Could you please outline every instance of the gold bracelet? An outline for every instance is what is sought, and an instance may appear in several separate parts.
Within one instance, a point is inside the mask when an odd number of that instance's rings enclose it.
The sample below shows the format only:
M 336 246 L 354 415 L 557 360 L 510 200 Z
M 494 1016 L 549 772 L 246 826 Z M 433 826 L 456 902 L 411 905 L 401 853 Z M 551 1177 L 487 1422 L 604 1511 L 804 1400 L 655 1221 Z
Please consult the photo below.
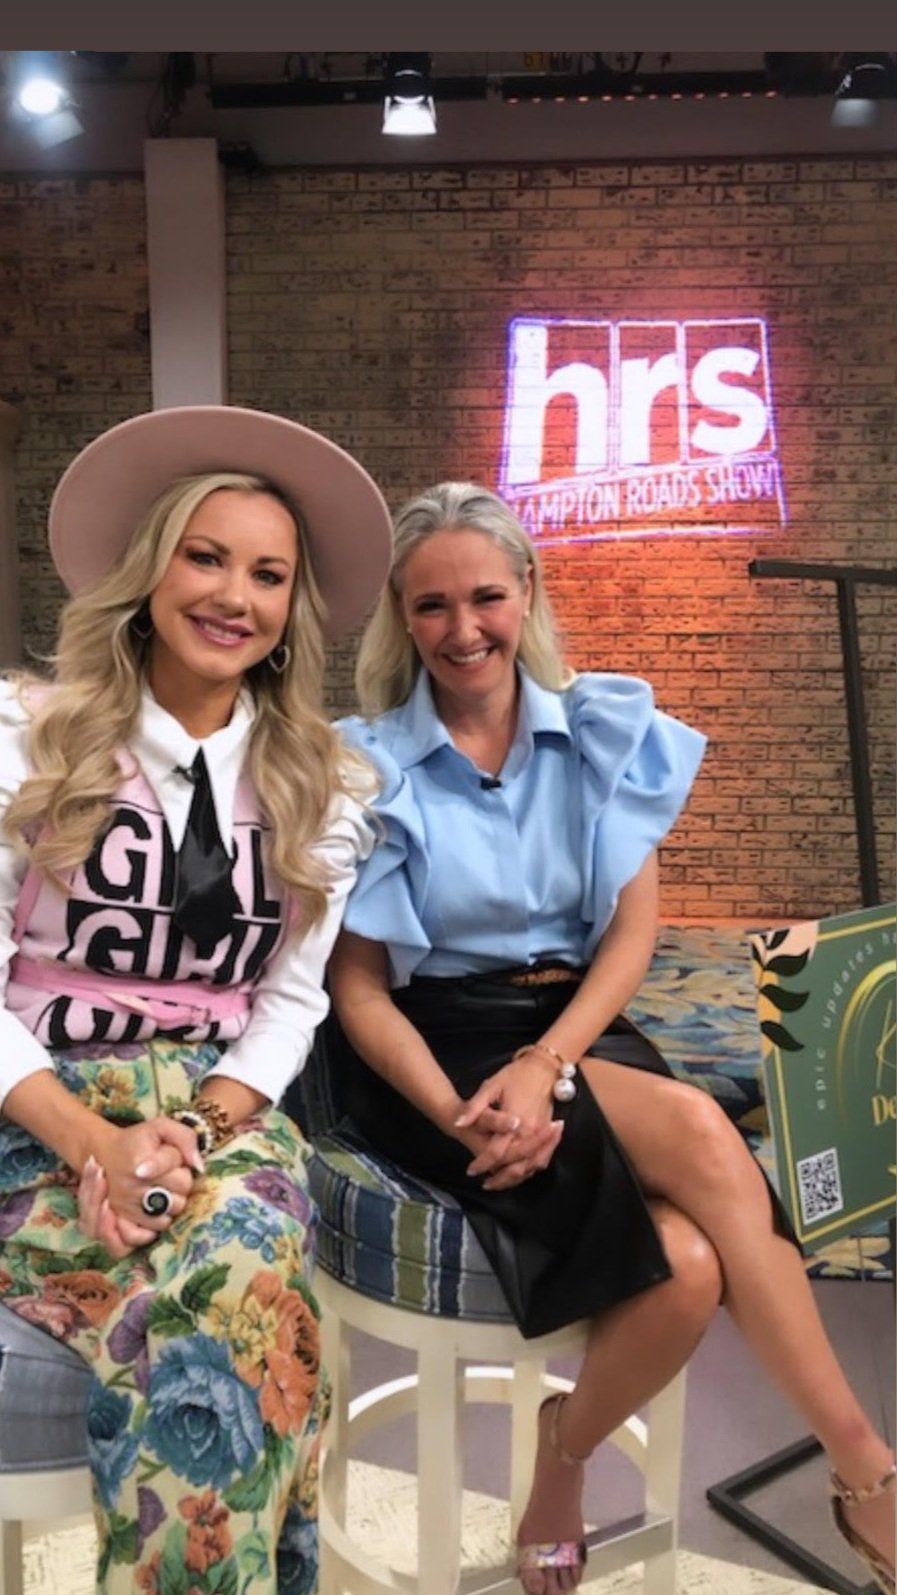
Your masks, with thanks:
M 556 1077 L 552 1090 L 552 1094 L 558 1102 L 569 1102 L 575 1097 L 577 1089 L 575 1079 L 577 1064 L 566 1059 L 551 1045 L 541 1040 L 523 1046 L 514 1053 L 512 1061 L 534 1052 L 540 1052 L 550 1058 L 556 1068 Z
M 201 1095 L 195 1099 L 194 1108 L 211 1125 L 213 1133 L 213 1145 L 215 1149 L 234 1137 L 234 1129 L 225 1110 L 216 1100 Z
M 527 1044 L 516 1050 L 512 1056 L 511 1062 L 517 1061 L 535 1052 L 542 1050 L 535 1044 Z
M 560 1052 L 549 1044 L 542 1040 L 533 1044 L 536 1049 L 541 1051 L 551 1057 L 559 1068 L 564 1068 L 567 1064 L 568 1060 L 564 1059 Z
M 200 1096 L 192 1104 L 174 1107 L 170 1112 L 170 1117 L 194 1130 L 199 1152 L 204 1156 L 216 1150 L 233 1138 L 234 1131 L 224 1109 L 216 1102 L 211 1099 Z

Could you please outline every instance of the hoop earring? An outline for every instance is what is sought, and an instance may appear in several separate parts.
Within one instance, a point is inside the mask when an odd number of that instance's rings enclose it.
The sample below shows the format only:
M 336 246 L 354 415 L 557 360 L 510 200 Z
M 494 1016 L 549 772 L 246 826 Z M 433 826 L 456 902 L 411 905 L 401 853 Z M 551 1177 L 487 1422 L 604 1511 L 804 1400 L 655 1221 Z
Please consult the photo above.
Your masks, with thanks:
M 267 657 L 267 661 L 270 667 L 276 674 L 281 675 L 285 672 L 291 662 L 291 650 L 288 644 L 281 643 L 271 651 Z
M 154 627 L 150 612 L 149 601 L 145 600 L 141 606 L 131 618 L 130 628 L 134 635 L 142 642 L 148 641 L 153 635 Z

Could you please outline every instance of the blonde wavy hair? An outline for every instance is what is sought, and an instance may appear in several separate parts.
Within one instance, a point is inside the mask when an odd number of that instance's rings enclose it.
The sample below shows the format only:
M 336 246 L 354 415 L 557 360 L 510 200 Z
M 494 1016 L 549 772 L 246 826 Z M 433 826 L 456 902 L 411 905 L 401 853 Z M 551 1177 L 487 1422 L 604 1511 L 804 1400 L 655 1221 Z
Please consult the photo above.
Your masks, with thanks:
M 540 685 L 559 692 L 572 681 L 574 673 L 565 665 L 536 549 L 517 518 L 501 498 L 475 483 L 447 481 L 437 484 L 408 501 L 399 512 L 394 525 L 394 553 L 389 578 L 362 639 L 356 667 L 356 690 L 363 715 L 370 719 L 407 701 L 420 669 L 420 659 L 406 627 L 401 602 L 404 569 L 412 552 L 436 532 L 473 530 L 483 534 L 504 551 L 522 587 L 528 570 L 532 573 L 532 598 L 529 617 L 524 621 L 518 655 L 521 664 Z
M 283 503 L 295 522 L 299 545 L 298 573 L 283 641 L 289 650 L 285 670 L 278 674 L 265 659 L 248 671 L 245 681 L 257 710 L 249 748 L 249 768 L 259 803 L 271 829 L 267 845 L 271 868 L 298 908 L 297 929 L 320 922 L 327 906 L 327 875 L 311 854 L 337 794 L 360 796 L 371 791 L 364 762 L 348 754 L 322 711 L 325 606 L 316 584 L 301 516 L 275 487 L 255 476 L 219 471 L 178 480 L 157 499 L 112 570 L 91 591 L 72 597 L 63 610 L 50 683 L 25 672 L 12 677 L 31 716 L 28 738 L 29 774 L 7 809 L 2 828 L 7 837 L 45 877 L 66 890 L 62 876 L 85 861 L 107 823 L 122 778 L 119 757 L 137 726 L 151 645 L 140 624 L 148 596 L 160 581 L 192 515 L 209 495 L 222 489 L 266 494 Z

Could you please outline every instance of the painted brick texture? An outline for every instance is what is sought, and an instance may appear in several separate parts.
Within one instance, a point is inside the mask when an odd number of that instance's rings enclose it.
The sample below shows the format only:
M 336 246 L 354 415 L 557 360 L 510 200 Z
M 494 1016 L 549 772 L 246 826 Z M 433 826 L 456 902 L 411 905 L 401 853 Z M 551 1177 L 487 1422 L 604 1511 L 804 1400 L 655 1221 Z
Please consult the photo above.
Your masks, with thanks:
M 72 456 L 101 431 L 151 406 L 144 194 L 142 178 L 119 176 L 107 178 L 0 179 L 0 396 L 18 408 L 22 424 L 15 465 L 24 648 L 45 653 L 52 647 L 56 617 L 64 592 L 46 552 L 46 514 L 54 484 Z
M 514 315 L 670 319 L 760 316 L 767 320 L 788 525 L 767 535 L 579 543 L 544 551 L 547 578 L 575 667 L 633 672 L 652 680 L 660 706 L 703 728 L 711 745 L 689 808 L 664 849 L 664 911 L 670 915 L 804 916 L 857 906 L 859 894 L 835 599 L 827 585 L 751 582 L 747 562 L 760 555 L 897 566 L 893 507 L 897 389 L 894 250 L 897 160 L 842 159 L 282 172 L 228 178 L 228 261 L 231 400 L 302 418 L 353 451 L 381 482 L 392 505 L 439 477 L 470 477 L 495 486 L 501 445 L 508 322 Z M 149 403 L 142 189 L 138 179 L 8 184 L 3 210 L 27 229 L 2 251 L 16 282 L 5 302 L 0 395 L 23 405 L 28 426 L 19 451 L 20 526 L 28 639 L 46 644 L 59 591 L 41 552 L 46 497 L 64 461 L 94 432 Z M 860 596 L 863 657 L 883 886 L 894 892 L 893 698 L 897 641 L 897 592 L 873 587 Z M 331 655 L 332 707 L 350 707 L 354 642 Z

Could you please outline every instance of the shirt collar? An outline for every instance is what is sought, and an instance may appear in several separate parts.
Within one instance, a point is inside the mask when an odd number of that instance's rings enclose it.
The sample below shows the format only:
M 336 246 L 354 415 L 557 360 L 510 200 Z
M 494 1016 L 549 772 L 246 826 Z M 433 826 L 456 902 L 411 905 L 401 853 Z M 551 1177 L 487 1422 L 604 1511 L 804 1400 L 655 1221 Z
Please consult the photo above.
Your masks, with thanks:
M 423 761 L 441 747 L 453 747 L 449 734 L 437 713 L 427 672 L 421 668 L 411 693 L 405 703 L 392 712 L 393 730 L 392 752 L 398 763 L 406 768 Z M 541 733 L 561 734 L 569 741 L 571 736 L 561 694 L 540 686 L 522 667 L 518 666 L 521 687 L 518 725 L 511 751 L 519 749 L 524 756 L 531 751 L 534 738 Z
M 404 703 L 392 712 L 393 732 L 392 752 L 398 763 L 405 768 L 421 762 L 442 746 L 452 746 L 450 737 L 436 710 L 428 673 L 421 667 L 412 691 Z
M 522 667 L 518 667 L 521 686 L 520 707 L 518 722 L 518 736 L 523 732 L 533 736 L 543 733 L 559 734 L 571 741 L 571 734 L 565 711 L 563 694 L 542 686 Z
M 175 849 L 179 848 L 183 839 L 193 788 L 180 772 L 190 769 L 197 752 L 201 747 L 205 757 L 220 833 L 227 850 L 232 848 L 235 793 L 254 721 L 254 710 L 251 697 L 246 691 L 237 698 L 229 724 L 204 739 L 194 739 L 175 717 L 160 705 L 149 690 L 145 688 L 137 727 L 130 746 L 162 806 Z

